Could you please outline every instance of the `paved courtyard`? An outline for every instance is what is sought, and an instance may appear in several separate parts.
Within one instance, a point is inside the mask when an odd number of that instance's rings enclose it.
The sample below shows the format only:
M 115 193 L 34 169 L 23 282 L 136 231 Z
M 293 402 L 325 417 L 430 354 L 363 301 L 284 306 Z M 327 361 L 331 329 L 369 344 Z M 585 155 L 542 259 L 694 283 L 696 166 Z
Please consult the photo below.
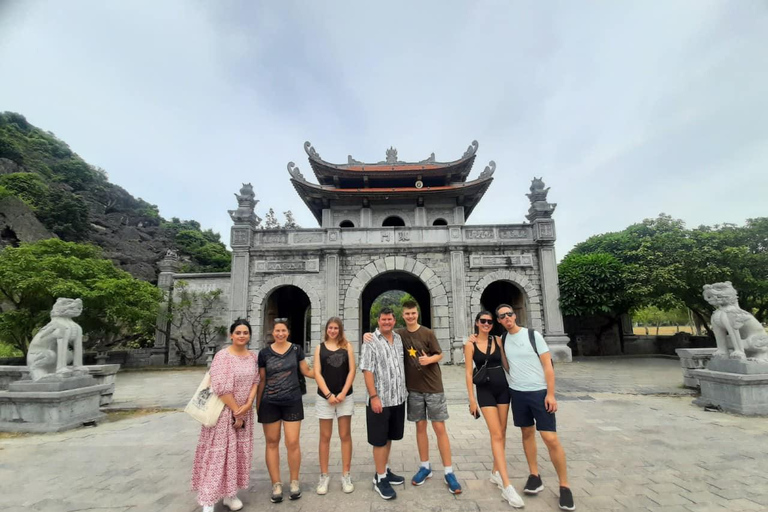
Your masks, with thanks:
M 568 457 L 570 477 L 578 511 L 709 511 L 768 510 L 768 421 L 705 411 L 691 404 L 690 392 L 680 387 L 682 377 L 677 360 L 650 358 L 624 359 L 597 358 L 556 365 L 560 403 L 557 423 Z M 128 372 L 118 375 L 114 409 L 159 408 L 160 412 L 138 415 L 64 433 L 0 438 L 0 494 L 4 511 L 199 511 L 188 483 L 199 426 L 177 408 L 184 405 L 202 377 L 202 370 L 184 371 Z M 372 456 L 365 439 L 364 408 L 358 404 L 353 422 L 354 450 L 352 472 L 356 490 L 347 496 L 340 491 L 338 440 L 333 440 L 331 461 L 332 487 L 325 497 L 313 493 L 318 474 L 317 444 L 318 429 L 311 403 L 316 398 L 310 381 L 302 433 L 302 500 L 273 505 L 268 499 L 270 485 L 263 461 L 263 434 L 257 429 L 251 487 L 239 494 L 248 510 L 321 511 L 484 511 L 511 510 L 487 478 L 492 463 L 485 421 L 472 419 L 467 410 L 463 366 L 444 366 L 443 371 L 451 417 L 448 423 L 456 473 L 465 490 L 460 496 L 450 496 L 442 482 L 439 459 L 433 435 L 431 451 L 436 476 L 421 487 L 404 486 L 395 501 L 384 502 L 371 490 Z M 557 481 L 543 444 L 539 443 L 540 466 L 546 489 L 537 497 L 524 497 L 527 511 L 557 510 Z M 393 444 L 392 468 L 409 478 L 418 466 L 413 425 L 407 423 L 404 440 Z M 517 429 L 509 428 L 507 456 L 513 484 L 520 492 L 528 473 Z M 282 450 L 283 482 L 289 480 Z M 358 379 L 356 396 L 362 396 L 362 382 Z

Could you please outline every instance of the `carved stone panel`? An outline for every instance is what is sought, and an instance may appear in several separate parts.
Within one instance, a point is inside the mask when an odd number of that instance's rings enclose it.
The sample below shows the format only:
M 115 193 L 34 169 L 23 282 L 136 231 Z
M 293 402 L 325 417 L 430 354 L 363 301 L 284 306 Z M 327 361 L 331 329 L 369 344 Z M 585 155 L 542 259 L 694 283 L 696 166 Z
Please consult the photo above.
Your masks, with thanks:
M 397 241 L 400 242 L 409 242 L 411 239 L 411 233 L 408 231 L 398 231 L 397 234 Z
M 496 268 L 519 267 L 533 267 L 533 260 L 532 255 L 523 254 L 525 255 L 472 255 L 470 259 L 470 268 Z
M 306 260 L 291 260 L 275 261 L 255 260 L 255 272 L 260 273 L 275 273 L 298 272 L 319 272 L 319 259 L 310 259 Z
M 261 240 L 262 244 L 288 244 L 288 233 L 264 233 Z
M 537 238 L 545 240 L 553 240 L 555 237 L 553 224 L 550 222 L 536 222 L 535 225 L 537 229 Z
M 293 243 L 298 244 L 318 244 L 323 242 L 324 238 L 323 233 L 319 232 L 312 232 L 306 233 L 298 232 L 293 234 Z
M 250 245 L 250 235 L 251 231 L 250 228 L 232 228 L 231 235 L 231 244 L 233 247 L 238 246 L 244 246 L 246 247 Z
M 461 236 L 461 229 L 459 228 L 450 228 L 450 234 L 451 240 L 460 240 Z
M 494 239 L 495 235 L 492 228 L 487 228 L 485 229 L 466 229 L 465 232 L 466 238 L 471 240 L 476 239 Z
M 499 239 L 525 239 L 529 237 L 529 231 L 525 228 L 499 228 Z

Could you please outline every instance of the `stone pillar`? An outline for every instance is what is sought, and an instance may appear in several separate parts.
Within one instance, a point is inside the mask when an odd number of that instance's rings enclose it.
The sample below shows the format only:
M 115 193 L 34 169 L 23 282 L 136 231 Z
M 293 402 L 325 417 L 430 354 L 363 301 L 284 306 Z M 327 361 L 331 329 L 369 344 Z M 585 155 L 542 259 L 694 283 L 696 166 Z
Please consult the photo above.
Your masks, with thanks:
M 465 225 L 465 215 L 463 206 L 458 206 L 454 208 L 453 214 L 454 212 L 453 224 L 460 225 Z
M 415 221 L 414 226 L 427 226 L 427 221 L 426 208 L 422 206 L 417 206 L 415 209 Z
M 325 319 L 339 315 L 339 256 L 337 252 L 332 254 L 326 254 L 325 261 L 326 272 L 325 281 Z
M 559 292 L 557 268 L 554 246 L 556 238 L 555 227 L 552 215 L 557 205 L 547 201 L 548 189 L 541 178 L 533 178 L 530 188 L 530 193 L 526 194 L 530 201 L 529 213 L 525 216 L 533 225 L 533 237 L 538 246 L 538 254 L 541 286 L 544 327 L 543 333 L 552 354 L 553 360 L 568 362 L 572 361 L 572 351 L 567 344 L 570 340 L 564 331 L 564 325 L 559 306 Z
M 554 360 L 568 362 L 572 361 L 572 351 L 568 346 L 569 338 L 564 331 L 563 319 L 559 307 L 559 291 L 556 259 L 554 245 L 540 245 L 538 252 L 540 266 L 544 321 L 544 335 Z
M 230 245 L 233 251 L 231 268 L 230 322 L 238 318 L 248 318 L 248 305 L 250 273 L 250 250 L 255 238 L 255 229 L 260 219 L 254 214 L 255 206 L 259 201 L 255 199 L 252 184 L 243 184 L 239 194 L 235 194 L 238 201 L 238 209 L 228 211 L 233 222 L 231 230 Z M 258 338 L 252 335 L 252 344 Z
M 451 349 L 450 360 L 452 364 L 458 361 L 454 357 L 454 351 L 462 348 L 465 337 L 469 334 L 468 329 L 468 322 L 469 314 L 467 310 L 467 305 L 465 283 L 465 263 L 463 250 L 452 250 L 450 263 L 451 265 L 451 283 L 452 301 L 453 309 L 451 313 L 453 321 L 453 337 Z
M 334 228 L 332 211 L 328 208 L 324 208 L 322 211 L 322 227 L 328 228 L 333 226 Z
M 360 222 L 359 227 L 363 228 L 367 228 L 372 227 L 372 211 L 370 207 L 363 207 L 360 211 Z
M 168 363 L 168 345 L 169 341 L 166 333 L 170 333 L 171 326 L 168 316 L 169 305 L 172 300 L 173 286 L 174 283 L 173 274 L 179 271 L 180 265 L 177 253 L 172 250 L 168 250 L 164 258 L 158 264 L 160 271 L 158 279 L 158 287 L 164 294 L 164 300 L 160 308 L 157 320 L 156 339 L 150 355 L 150 365 L 155 366 L 161 366 Z
M 232 322 L 236 319 L 241 318 L 247 318 L 248 312 L 248 298 L 250 261 L 250 257 L 248 247 L 236 247 L 231 243 L 233 251 L 231 269 L 230 322 Z M 233 235 L 235 230 L 243 228 L 232 227 Z

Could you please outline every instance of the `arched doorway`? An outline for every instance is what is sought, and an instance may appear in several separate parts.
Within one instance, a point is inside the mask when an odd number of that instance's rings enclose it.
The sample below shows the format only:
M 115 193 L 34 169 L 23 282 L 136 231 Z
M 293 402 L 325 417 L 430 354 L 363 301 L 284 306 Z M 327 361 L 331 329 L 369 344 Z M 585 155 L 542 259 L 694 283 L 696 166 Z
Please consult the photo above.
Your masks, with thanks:
M 311 348 L 311 301 L 305 292 L 296 286 L 286 285 L 274 289 L 267 299 L 264 312 L 263 333 L 263 338 L 267 344 L 273 341 L 271 332 L 275 319 L 287 319 L 291 333 L 289 339 L 293 343 L 299 344 L 304 348 L 305 352 L 309 352 Z
M 432 314 L 430 293 L 425 284 L 417 277 L 410 273 L 398 271 L 392 271 L 383 273 L 372 279 L 364 288 L 361 295 L 361 333 L 371 332 L 370 312 L 374 301 L 385 292 L 396 290 L 406 292 L 412 296 L 419 305 L 420 315 L 420 324 L 431 329 L 432 323 Z
M 500 304 L 509 304 L 515 311 L 517 324 L 521 326 L 527 326 L 527 317 L 525 297 L 524 292 L 511 282 L 500 280 L 491 283 L 486 287 L 481 296 L 480 301 L 483 309 L 490 311 L 494 317 L 494 328 L 492 332 L 496 335 L 500 335 L 505 331 L 496 319 L 495 310 Z M 472 320 L 474 323 L 474 316 Z

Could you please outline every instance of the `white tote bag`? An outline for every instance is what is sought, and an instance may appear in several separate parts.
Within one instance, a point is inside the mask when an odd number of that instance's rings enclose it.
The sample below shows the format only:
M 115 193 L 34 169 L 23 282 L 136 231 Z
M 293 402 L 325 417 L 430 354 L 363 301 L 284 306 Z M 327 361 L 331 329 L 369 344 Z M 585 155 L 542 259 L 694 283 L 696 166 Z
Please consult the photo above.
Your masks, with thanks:
M 184 411 L 206 427 L 210 427 L 215 426 L 222 411 L 225 404 L 212 390 L 210 373 L 208 371 Z

